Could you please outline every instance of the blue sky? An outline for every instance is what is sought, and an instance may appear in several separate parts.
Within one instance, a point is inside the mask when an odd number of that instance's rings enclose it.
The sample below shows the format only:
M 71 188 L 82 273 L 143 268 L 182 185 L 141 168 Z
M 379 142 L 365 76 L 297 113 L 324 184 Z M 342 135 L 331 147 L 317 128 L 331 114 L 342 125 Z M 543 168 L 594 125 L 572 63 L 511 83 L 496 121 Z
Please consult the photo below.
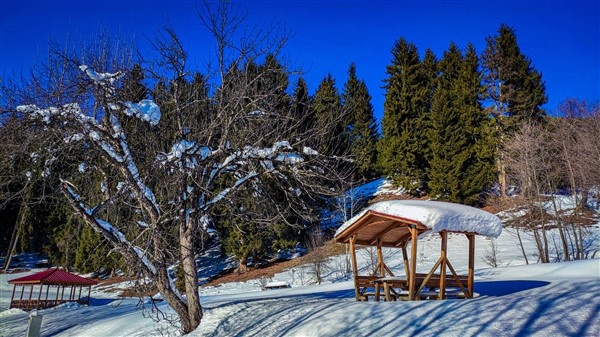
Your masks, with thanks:
M 600 0 L 544 1 L 318 1 L 302 0 L 297 1 L 236 1 L 247 12 L 250 24 L 268 24 L 274 21 L 280 22 L 294 32 L 285 52 L 295 65 L 303 68 L 311 93 L 315 91 L 319 82 L 329 73 L 333 74 L 340 92 L 347 77 L 346 73 L 351 61 L 356 63 L 358 76 L 365 80 L 373 97 L 372 101 L 378 120 L 383 113 L 385 68 L 390 62 L 392 45 L 402 36 L 414 43 L 422 54 L 429 47 L 439 58 L 453 40 L 463 49 L 472 41 L 479 54 L 484 50 L 486 36 L 495 35 L 500 24 L 504 22 L 515 29 L 522 52 L 531 58 L 536 69 L 542 72 L 550 102 L 543 107 L 552 114 L 560 102 L 569 97 L 598 101 L 600 96 Z M 31 1 L 0 0 L 0 75 L 7 78 L 26 69 L 47 53 L 47 42 L 52 36 L 62 41 L 68 35 L 81 39 L 91 39 L 100 28 L 108 28 L 111 32 L 136 41 L 143 51 L 147 48 L 146 37 L 152 37 L 167 20 L 180 35 L 191 57 L 191 62 L 200 68 L 209 57 L 208 47 L 212 42 L 200 23 L 195 10 L 196 1 L 123 0 L 119 1 Z

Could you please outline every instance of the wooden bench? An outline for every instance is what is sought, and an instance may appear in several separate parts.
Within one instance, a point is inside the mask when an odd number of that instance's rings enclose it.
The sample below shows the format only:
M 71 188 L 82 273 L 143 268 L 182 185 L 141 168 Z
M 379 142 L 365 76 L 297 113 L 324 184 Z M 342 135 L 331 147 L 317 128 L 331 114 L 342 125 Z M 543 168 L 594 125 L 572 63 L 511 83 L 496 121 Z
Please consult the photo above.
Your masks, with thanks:
M 430 277 L 425 287 L 439 287 L 441 275 L 437 274 L 430 275 Z M 445 282 L 447 287 L 456 287 L 460 288 L 460 286 L 453 274 L 447 274 Z M 467 288 L 468 282 L 468 276 L 464 275 L 458 275 L 458 278 L 463 287 Z M 416 273 L 417 284 L 421 284 L 424 280 L 428 274 L 420 273 Z
M 381 290 L 379 284 L 374 284 L 374 281 L 380 278 L 379 276 L 356 276 L 354 279 L 355 289 L 358 302 L 359 301 L 368 301 L 369 297 L 373 297 L 377 301 L 381 298 L 385 298 L 385 294 Z
M 452 298 L 464 298 L 468 296 L 461 290 L 461 286 L 468 291 L 468 276 L 464 275 L 458 275 L 458 280 L 451 274 L 447 274 L 445 280 L 446 296 Z M 439 274 L 432 274 L 425 284 L 423 286 L 423 283 L 427 275 L 423 273 L 416 273 L 417 287 L 418 288 L 422 286 L 423 288 L 419 295 L 420 298 L 432 298 L 434 294 L 432 292 L 437 291 L 434 289 L 439 288 L 441 275 Z M 456 289 L 448 289 L 450 288 L 458 288 Z

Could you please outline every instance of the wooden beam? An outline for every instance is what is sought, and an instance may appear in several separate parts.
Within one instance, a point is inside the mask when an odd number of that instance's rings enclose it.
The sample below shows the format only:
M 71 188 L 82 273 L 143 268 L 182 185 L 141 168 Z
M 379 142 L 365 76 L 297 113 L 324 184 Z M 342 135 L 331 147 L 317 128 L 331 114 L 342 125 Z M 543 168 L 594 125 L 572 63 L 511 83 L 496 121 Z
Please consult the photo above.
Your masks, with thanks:
M 14 299 L 14 297 L 16 290 L 17 284 L 14 284 L 13 286 L 13 290 L 11 298 L 11 303 Z
M 378 239 L 382 239 L 384 235 L 393 230 L 402 226 L 399 224 L 391 224 L 391 225 L 387 227 L 383 230 L 377 233 L 374 237 L 371 242 L 375 244 Z M 386 221 L 382 222 L 384 223 L 387 222 L 391 222 L 388 220 Z
M 444 230 L 440 232 L 441 238 L 441 254 L 440 277 L 439 296 L 438 298 L 442 300 L 445 299 L 446 281 L 446 273 L 447 251 L 447 232 L 448 231 Z
M 440 265 L 442 260 L 442 257 L 440 257 L 436 262 L 429 272 L 422 281 L 420 286 L 416 292 L 417 296 L 419 294 L 428 282 L 431 277 L 435 272 Z
M 412 235 L 410 231 L 408 233 L 395 242 L 392 243 L 393 246 L 398 246 L 402 244 L 407 243 L 409 240 L 409 238 L 412 238 Z
M 384 264 L 382 251 L 381 244 L 381 240 L 379 239 L 377 239 L 377 252 L 378 264 L 380 268 L 379 272 L 380 272 L 381 277 L 385 277 L 385 269 Z
M 91 294 L 91 287 L 93 286 L 89 285 L 88 288 L 88 293 L 87 302 L 88 306 L 90 304 Z
M 447 266 L 456 282 L 461 290 L 465 295 L 468 299 L 469 297 L 469 296 L 468 292 L 462 283 L 458 275 L 450 262 L 450 261 L 447 257 L 446 260 Z
M 372 216 L 369 211 L 356 221 L 342 232 L 336 239 L 337 242 L 345 242 L 353 236 L 363 227 L 367 226 L 370 222 L 368 221 Z
M 474 294 L 474 262 L 475 256 L 474 258 L 475 252 L 475 234 L 471 233 L 466 234 L 469 241 L 469 249 L 468 272 L 468 290 L 469 294 L 468 298 L 473 298 Z
M 353 274 L 355 286 L 355 292 L 356 300 L 359 301 L 360 299 L 359 289 L 358 289 L 356 281 L 357 280 L 358 272 L 357 265 L 355 239 L 356 241 L 356 236 L 352 236 L 350 239 L 350 249 L 352 266 L 353 270 Z
M 415 295 L 414 290 L 415 292 L 416 280 L 416 261 L 417 255 L 416 257 L 417 243 L 418 233 L 416 225 L 410 225 L 409 229 L 411 233 L 411 241 L 412 239 L 411 252 L 410 275 L 407 276 L 409 283 L 409 300 L 414 300 Z
M 408 243 L 409 242 L 405 241 L 401 248 L 402 248 L 403 260 L 405 272 L 406 277 L 408 277 L 410 273 L 409 268 L 409 263 L 407 251 L 406 247 Z
M 40 288 L 37 301 L 37 306 L 39 307 L 40 305 L 41 297 L 43 289 L 43 284 L 40 284 Z
M 29 299 L 28 299 L 31 303 L 32 297 L 32 296 L 34 285 L 32 284 L 31 283 L 30 288 Z

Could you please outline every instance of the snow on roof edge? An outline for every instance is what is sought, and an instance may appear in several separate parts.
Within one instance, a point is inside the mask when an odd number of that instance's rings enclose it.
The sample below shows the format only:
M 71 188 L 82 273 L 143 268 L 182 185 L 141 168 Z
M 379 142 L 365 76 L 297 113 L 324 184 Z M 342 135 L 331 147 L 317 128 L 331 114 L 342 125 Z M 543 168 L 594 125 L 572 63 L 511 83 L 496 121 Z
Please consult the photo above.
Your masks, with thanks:
M 439 232 L 445 230 L 459 232 L 472 232 L 477 234 L 495 238 L 501 234 L 502 230 L 502 222 L 497 216 L 488 212 L 469 206 L 453 203 L 437 201 L 411 200 L 391 200 L 376 203 L 364 209 L 359 213 L 339 227 L 335 234 L 335 238 L 369 211 L 377 212 L 413 220 L 421 223 L 435 232 Z

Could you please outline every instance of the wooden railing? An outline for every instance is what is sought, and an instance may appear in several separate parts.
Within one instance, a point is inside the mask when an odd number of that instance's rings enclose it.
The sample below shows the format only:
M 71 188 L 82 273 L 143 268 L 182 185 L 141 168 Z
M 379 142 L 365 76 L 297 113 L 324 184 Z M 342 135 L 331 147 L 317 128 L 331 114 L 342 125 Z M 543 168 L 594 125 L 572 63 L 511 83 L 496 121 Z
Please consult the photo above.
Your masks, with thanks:
M 58 300 L 54 299 L 42 300 L 32 299 L 30 300 L 12 300 L 10 304 L 10 308 L 17 308 L 25 310 L 44 309 L 54 307 L 64 303 L 72 302 L 76 302 L 82 304 L 89 304 L 89 300 L 80 299 L 78 300 Z

